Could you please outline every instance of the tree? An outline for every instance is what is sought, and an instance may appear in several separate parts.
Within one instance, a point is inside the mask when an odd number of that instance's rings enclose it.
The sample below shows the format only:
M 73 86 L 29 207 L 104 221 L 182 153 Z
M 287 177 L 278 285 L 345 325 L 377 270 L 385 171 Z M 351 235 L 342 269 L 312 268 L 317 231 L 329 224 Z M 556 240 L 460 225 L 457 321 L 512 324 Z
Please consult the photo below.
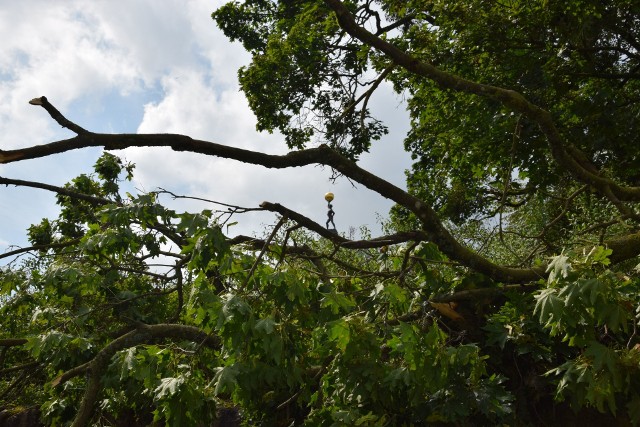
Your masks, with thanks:
M 637 206 L 640 43 L 639 6 L 627 1 L 518 2 L 458 1 L 248 1 L 227 3 L 212 16 L 230 39 L 239 40 L 252 55 L 252 63 L 239 71 L 240 82 L 258 119 L 258 130 L 281 131 L 294 152 L 277 156 L 228 147 L 179 135 L 113 135 L 92 133 L 65 118 L 44 96 L 31 101 L 78 135 L 71 139 L 0 153 L 0 162 L 23 161 L 88 146 L 105 147 L 92 175 L 82 175 L 63 187 L 1 177 L 0 183 L 34 187 L 57 192 L 61 215 L 29 228 L 31 246 L 4 254 L 4 258 L 29 252 L 35 256 L 2 270 L 1 401 L 40 402 L 44 419 L 51 424 L 138 424 L 197 425 L 222 416 L 221 408 L 236 407 L 249 425 L 415 425 L 457 423 L 535 425 L 587 417 L 594 422 L 637 423 L 640 419 L 640 340 L 636 333 L 640 303 L 637 257 L 640 252 Z M 161 197 L 182 197 L 165 191 L 121 196 L 118 182 L 134 170 L 109 151 L 133 146 L 164 146 L 277 169 L 320 163 L 396 202 L 386 236 L 352 241 L 277 203 L 263 202 L 258 208 L 276 213 L 279 222 L 261 239 L 223 234 L 229 219 L 247 210 L 231 205 L 196 213 L 179 213 L 161 206 Z M 406 97 L 413 124 L 404 144 L 415 160 L 405 191 L 358 167 L 357 158 L 386 130 L 384 122 L 370 115 L 366 104 L 385 81 Z M 152 268 L 149 261 L 159 259 L 166 268 Z

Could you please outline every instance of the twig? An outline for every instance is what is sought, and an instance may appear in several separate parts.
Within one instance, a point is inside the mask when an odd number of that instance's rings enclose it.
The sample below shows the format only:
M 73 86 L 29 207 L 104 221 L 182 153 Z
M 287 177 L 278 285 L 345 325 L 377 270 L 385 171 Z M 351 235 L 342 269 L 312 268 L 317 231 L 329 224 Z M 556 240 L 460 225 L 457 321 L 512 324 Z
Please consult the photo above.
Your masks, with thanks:
M 72 122 L 67 119 L 51 104 L 49 102 L 45 96 L 41 97 L 32 99 L 28 104 L 42 106 L 50 115 L 51 117 L 63 127 L 67 128 L 79 135 L 83 135 L 92 133 Z
M 340 116 L 339 115 L 338 121 L 342 120 L 345 117 L 352 112 L 357 105 L 364 100 L 363 111 L 365 110 L 369 99 L 373 93 L 379 86 L 382 82 L 395 67 L 395 64 L 392 64 L 384 69 L 383 71 L 368 90 L 361 94 L 357 99 L 347 106 Z
M 16 386 L 19 385 L 22 380 L 27 376 L 29 372 L 27 370 L 23 370 L 19 376 L 0 394 L 0 401 L 3 401 Z
M 111 200 L 81 193 L 64 188 L 38 182 L 0 177 L 0 184 L 20 186 L 43 189 L 67 196 L 73 198 L 87 201 L 93 204 L 102 205 L 116 202 Z
M 282 216 L 272 231 L 270 235 L 266 241 L 265 241 L 263 246 L 258 256 L 255 260 L 252 266 L 243 283 L 242 288 L 244 289 L 247 285 L 255 270 L 260 262 L 270 243 L 276 235 L 278 231 L 287 220 L 286 216 Z
M 9 257 L 15 255 L 28 252 L 37 250 L 39 251 L 49 249 L 64 248 L 79 243 L 80 239 L 74 239 L 67 242 L 38 245 L 35 245 L 28 247 L 17 249 L 7 252 L 0 254 L 0 259 Z

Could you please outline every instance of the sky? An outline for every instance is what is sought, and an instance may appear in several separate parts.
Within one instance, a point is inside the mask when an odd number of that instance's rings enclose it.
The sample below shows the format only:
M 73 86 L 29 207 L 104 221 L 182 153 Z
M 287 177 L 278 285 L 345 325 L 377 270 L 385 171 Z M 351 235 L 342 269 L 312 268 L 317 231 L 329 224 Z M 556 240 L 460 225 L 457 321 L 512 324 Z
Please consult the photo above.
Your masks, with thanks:
M 237 82 L 237 70 L 251 60 L 239 43 L 231 43 L 216 26 L 210 15 L 224 1 L 202 0 L 94 0 L 72 1 L 22 0 L 2 3 L 0 15 L 0 149 L 14 149 L 74 137 L 73 133 L 57 125 L 43 109 L 27 104 L 30 99 L 44 95 L 70 120 L 93 132 L 118 133 L 179 133 L 222 144 L 274 154 L 285 154 L 288 150 L 281 135 L 260 133 L 255 130 L 256 121 Z M 365 226 L 380 235 L 379 219 L 386 216 L 392 203 L 360 185 L 353 186 L 346 178 L 331 182 L 331 169 L 315 166 L 283 170 L 271 170 L 230 160 L 154 148 L 136 148 L 112 152 L 136 164 L 133 188 L 145 192 L 163 188 L 178 194 L 205 198 L 239 206 L 256 207 L 263 201 L 280 203 L 324 225 L 327 209 L 324 193 L 333 191 L 336 228 L 342 233 Z M 368 104 L 373 113 L 384 120 L 391 131 L 360 159 L 360 166 L 405 189 L 405 171 L 410 165 L 409 155 L 402 150 L 402 141 L 408 129 L 408 116 L 401 98 L 394 94 L 389 86 L 382 85 Z M 26 244 L 25 229 L 44 218 L 54 218 L 58 212 L 54 194 L 41 190 L 0 186 L 0 252 Z M 82 173 L 90 173 L 102 149 L 91 148 L 0 166 L 0 176 L 44 182 L 60 186 Z M 259 212 L 233 217 L 239 223 L 229 230 L 231 235 L 240 234 L 262 236 L 278 221 L 273 213 Z M 214 206 L 192 201 L 174 201 L 164 198 L 164 202 L 179 211 L 197 211 Z

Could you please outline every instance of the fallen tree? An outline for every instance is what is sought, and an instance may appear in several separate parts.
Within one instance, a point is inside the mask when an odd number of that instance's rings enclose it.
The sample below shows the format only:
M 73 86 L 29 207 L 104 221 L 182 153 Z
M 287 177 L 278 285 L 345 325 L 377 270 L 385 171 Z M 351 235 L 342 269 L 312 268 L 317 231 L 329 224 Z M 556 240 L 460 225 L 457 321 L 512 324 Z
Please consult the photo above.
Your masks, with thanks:
M 1 401 L 41 401 L 43 417 L 50 423 L 145 424 L 156 420 L 179 426 L 213 421 L 224 407 L 239 408 L 246 423 L 368 425 L 475 422 L 480 424 L 557 422 L 587 416 L 595 422 L 639 421 L 637 308 L 640 303 L 636 266 L 639 253 L 637 163 L 638 66 L 637 15 L 625 5 L 582 2 L 570 15 L 566 6 L 457 3 L 357 2 L 325 1 L 283 2 L 235 2 L 220 8 L 213 16 L 230 38 L 242 41 L 254 60 L 239 76 L 261 130 L 281 130 L 293 151 L 280 157 L 171 134 L 96 134 L 67 119 L 44 95 L 30 101 L 77 136 L 43 145 L 0 151 L 0 163 L 19 162 L 88 147 L 104 147 L 93 175 L 83 175 L 64 186 L 0 177 L 0 184 L 39 188 L 56 193 L 61 216 L 32 226 L 28 232 L 31 246 L 6 252 L 1 258 L 32 256 L 2 269 Z M 162 206 L 162 197 L 182 197 L 165 190 L 136 195 L 120 195 L 119 181 L 134 170 L 111 152 L 131 147 L 165 147 L 276 169 L 321 164 L 395 202 L 387 236 L 351 240 L 272 200 L 248 208 L 211 201 L 212 208 L 199 213 L 179 213 Z M 356 159 L 385 129 L 368 111 L 367 102 L 385 80 L 406 92 L 413 125 L 405 143 L 415 160 L 406 191 L 361 168 Z M 223 229 L 230 217 L 252 210 L 272 211 L 277 223 L 261 237 L 225 236 Z M 563 19 L 582 29 L 581 33 L 561 31 Z

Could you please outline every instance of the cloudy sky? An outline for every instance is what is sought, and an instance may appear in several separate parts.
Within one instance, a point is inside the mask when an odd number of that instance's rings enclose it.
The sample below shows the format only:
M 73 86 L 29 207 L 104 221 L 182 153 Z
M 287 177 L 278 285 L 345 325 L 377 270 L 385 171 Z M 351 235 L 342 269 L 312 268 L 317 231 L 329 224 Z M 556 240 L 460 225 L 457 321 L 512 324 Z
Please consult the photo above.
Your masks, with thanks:
M 255 132 L 255 119 L 238 87 L 236 70 L 251 59 L 240 45 L 230 43 L 217 28 L 209 14 L 224 1 L 200 0 L 133 0 L 123 1 L 95 0 L 73 1 L 22 0 L 2 3 L 0 17 L 0 149 L 10 149 L 44 143 L 73 136 L 71 132 L 61 128 L 40 108 L 27 104 L 30 99 L 44 95 L 69 119 L 94 132 L 182 133 L 199 139 L 276 154 L 288 152 L 281 136 Z M 361 186 L 353 187 L 346 179 L 330 182 L 331 171 L 327 168 L 311 167 L 275 171 L 227 160 L 174 152 L 168 149 L 128 149 L 114 153 L 137 164 L 134 187 L 144 192 L 161 187 L 179 193 L 254 208 L 264 201 L 277 202 L 323 223 L 326 219 L 325 191 L 335 192 L 335 222 L 340 232 L 366 225 L 379 235 L 378 215 L 386 216 L 391 203 Z M 402 139 L 408 127 L 408 119 L 401 100 L 393 95 L 389 87 L 382 86 L 370 103 L 371 110 L 386 120 L 391 132 L 361 159 L 361 166 L 404 188 L 404 170 L 409 167 L 409 156 L 402 151 Z M 25 228 L 45 217 L 54 217 L 57 212 L 54 195 L 40 190 L 0 187 L 0 252 L 14 245 L 25 245 Z M 61 185 L 81 173 L 89 173 L 101 149 L 84 149 L 41 159 L 0 165 L 0 175 Z M 274 214 L 257 213 L 234 218 L 239 222 L 232 234 L 263 235 L 265 227 L 275 223 Z M 171 203 L 179 211 L 205 209 L 201 203 Z

